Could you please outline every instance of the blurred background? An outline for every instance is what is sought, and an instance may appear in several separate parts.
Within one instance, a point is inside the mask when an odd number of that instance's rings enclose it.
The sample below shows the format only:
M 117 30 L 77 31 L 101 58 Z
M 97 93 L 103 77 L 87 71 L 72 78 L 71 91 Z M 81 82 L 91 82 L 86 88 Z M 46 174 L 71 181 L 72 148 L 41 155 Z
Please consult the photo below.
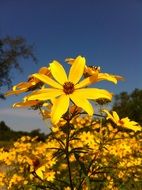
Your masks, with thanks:
M 103 72 L 121 75 L 125 77 L 125 81 L 121 81 L 116 85 L 105 82 L 101 82 L 95 86 L 109 90 L 115 94 L 119 94 L 124 91 L 130 94 L 136 89 L 142 89 L 142 19 L 142 0 L 121 0 L 117 1 L 111 0 L 80 0 L 76 1 L 62 0 L 26 0 L 22 1 L 16 0 L 0 0 L 0 52 L 1 50 L 0 65 L 1 75 L 0 92 L 1 94 L 5 93 L 8 89 L 8 85 L 2 74 L 2 69 L 4 57 L 4 52 L 9 52 L 10 48 L 17 48 L 21 45 L 31 51 L 26 53 L 20 49 L 21 54 L 12 60 L 12 65 L 8 70 L 8 75 L 11 80 L 9 85 L 14 85 L 22 81 L 26 81 L 28 76 L 32 73 L 37 72 L 40 67 L 48 65 L 52 60 L 56 59 L 62 63 L 66 69 L 65 57 L 75 57 L 79 55 L 85 56 L 88 65 L 100 66 Z M 25 109 L 15 109 L 11 108 L 11 105 L 16 102 L 21 101 L 22 95 L 18 96 L 12 96 L 5 99 L 7 100 L 0 99 L 0 121 L 2 121 L 13 130 L 20 131 L 31 131 L 40 128 L 41 132 L 48 133 L 47 125 L 51 124 L 43 122 L 37 110 L 36 111 Z M 15 41 L 9 41 L 22 38 L 22 41 L 15 47 Z M 15 60 L 20 66 L 19 70 L 15 64 Z M 129 98 L 125 96 L 126 101 Z M 24 72 L 19 72 L 20 69 Z M 5 55 L 8 56 L 12 54 Z

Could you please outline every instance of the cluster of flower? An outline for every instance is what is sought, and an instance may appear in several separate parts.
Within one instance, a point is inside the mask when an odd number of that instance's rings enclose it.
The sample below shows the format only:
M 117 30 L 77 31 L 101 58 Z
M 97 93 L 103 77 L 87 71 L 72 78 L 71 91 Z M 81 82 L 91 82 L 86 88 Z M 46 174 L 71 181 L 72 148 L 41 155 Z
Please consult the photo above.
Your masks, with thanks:
M 142 168 L 140 167 L 142 164 L 142 157 L 141 140 L 142 136 L 140 132 L 137 136 L 134 131 L 123 131 L 116 128 L 110 123 L 108 122 L 103 125 L 87 116 L 82 117 L 78 116 L 72 120 L 72 128 L 70 133 L 68 150 L 70 166 L 72 174 L 72 180 L 75 188 L 78 189 L 80 185 L 85 190 L 87 189 L 87 178 L 89 178 L 90 184 L 90 189 L 99 189 L 100 187 L 104 190 L 118 189 L 123 186 L 128 189 L 140 185 Z M 33 138 L 26 136 L 24 136 L 16 142 L 14 144 L 9 150 L 1 149 L 0 152 L 0 162 L 6 168 L 0 174 L 0 186 L 2 187 L 6 186 L 8 189 L 13 190 L 14 188 L 19 189 L 25 188 L 31 190 L 37 187 L 48 189 L 69 189 L 70 185 L 68 178 L 68 165 L 66 161 L 66 147 L 67 141 L 65 125 L 59 125 L 59 123 L 51 128 L 54 129 L 45 142 L 38 142 L 37 138 Z M 64 123 L 63 119 L 60 123 Z
M 138 123 L 127 118 L 120 118 L 116 112 L 111 113 L 107 110 L 103 108 L 97 115 L 94 111 L 92 104 L 88 101 L 92 100 L 101 105 L 112 100 L 112 93 L 104 89 L 92 88 L 88 88 L 88 86 L 100 81 L 105 80 L 115 83 L 123 77 L 106 73 L 101 73 L 100 67 L 92 67 L 86 65 L 86 61 L 84 57 L 79 56 L 75 59 L 69 58 L 65 60 L 71 65 L 68 77 L 63 67 L 59 62 L 54 60 L 48 67 L 43 67 L 36 73 L 30 76 L 27 82 L 23 82 L 18 84 L 13 87 L 12 91 L 7 92 L 6 95 L 18 94 L 24 92 L 29 93 L 22 102 L 15 103 L 12 107 L 31 107 L 34 109 L 39 109 L 43 119 L 51 119 L 51 132 L 45 142 L 40 142 L 35 138 L 23 137 L 16 142 L 9 150 L 0 149 L 0 161 L 6 169 L 0 173 L 0 183 L 1 187 L 6 186 L 8 190 L 19 189 L 44 189 L 56 190 L 60 189 L 69 190 L 80 190 L 78 189 L 88 190 L 99 189 L 106 190 L 130 189 L 141 186 L 142 160 L 142 149 L 140 140 L 142 136 L 141 127 Z

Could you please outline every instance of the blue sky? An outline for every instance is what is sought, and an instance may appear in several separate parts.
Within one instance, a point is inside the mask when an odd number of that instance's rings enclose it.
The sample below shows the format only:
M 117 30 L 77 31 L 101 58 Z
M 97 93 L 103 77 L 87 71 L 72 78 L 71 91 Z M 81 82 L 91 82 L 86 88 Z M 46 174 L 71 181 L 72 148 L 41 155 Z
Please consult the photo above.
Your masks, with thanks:
M 37 71 L 42 66 L 44 66 L 54 59 L 61 61 L 65 67 L 64 59 L 67 57 L 74 57 L 80 54 L 85 56 L 89 65 L 97 65 L 101 66 L 103 72 L 113 73 L 125 76 L 125 82 L 121 82 L 117 85 L 109 84 L 105 82 L 99 84 L 97 87 L 105 88 L 117 94 L 123 91 L 130 92 L 136 88 L 142 88 L 142 24 L 142 0 L 71 0 L 26 0 L 22 1 L 16 0 L 0 0 L 0 37 L 4 37 L 6 35 L 15 36 L 19 35 L 25 37 L 29 43 L 35 43 L 35 50 L 38 60 L 38 65 L 34 65 L 31 61 L 21 61 L 24 70 L 24 74 L 20 75 L 17 72 L 13 71 L 14 76 L 13 80 L 13 84 L 26 80 L 28 75 Z M 10 97 L 5 101 L 0 101 L 0 120 L 4 120 L 7 124 L 17 130 L 31 130 L 35 128 L 41 128 L 44 132 L 46 129 L 45 124 L 41 121 L 40 117 L 33 113 L 26 110 L 22 110 L 14 111 L 10 109 L 10 105 L 21 98 Z M 20 111 L 24 114 L 19 115 Z

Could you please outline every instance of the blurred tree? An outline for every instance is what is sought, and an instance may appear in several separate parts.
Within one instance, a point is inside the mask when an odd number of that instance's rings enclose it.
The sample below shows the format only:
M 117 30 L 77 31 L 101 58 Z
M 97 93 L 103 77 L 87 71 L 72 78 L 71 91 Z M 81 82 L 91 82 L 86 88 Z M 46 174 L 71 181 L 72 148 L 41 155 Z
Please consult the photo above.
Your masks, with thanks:
M 44 135 L 46 134 L 40 132 L 40 129 L 36 129 L 32 130 L 29 134 L 29 136 L 34 137 L 38 137 L 38 140 L 42 141 L 46 141 L 45 140 L 47 136 L 48 135 Z
M 3 131 L 10 131 L 11 129 L 6 125 L 4 121 L 1 121 L 0 124 L 0 129 L 1 133 Z
M 33 52 L 33 45 L 29 45 L 25 39 L 21 37 L 19 37 L 13 38 L 8 36 L 0 40 L 0 89 L 2 86 L 6 86 L 9 88 L 12 84 L 12 77 L 10 71 L 14 68 L 20 71 L 21 72 L 23 71 L 20 65 L 19 59 L 21 58 L 28 59 L 26 58 L 30 58 L 35 62 L 37 61 Z M 0 98 L 3 98 L 3 96 L 1 92 L 0 94 Z
M 30 132 L 24 131 L 15 131 L 11 129 L 11 128 L 6 125 L 4 121 L 1 121 L 0 124 L 0 147 L 4 146 L 3 145 L 3 143 L 4 141 L 8 143 L 9 142 L 11 143 L 13 141 L 17 140 L 17 139 L 22 137 L 23 136 L 39 137 L 36 139 L 40 141 L 45 141 L 46 137 L 47 139 L 47 135 L 44 135 L 46 134 L 40 132 L 40 129 L 35 129 Z
M 131 119 L 137 122 L 142 125 L 142 90 L 138 89 L 135 89 L 132 93 L 128 94 L 127 92 L 123 92 L 118 95 L 115 96 L 115 102 L 114 100 L 113 110 L 117 112 L 120 116 L 121 117 L 127 117 L 127 116 Z

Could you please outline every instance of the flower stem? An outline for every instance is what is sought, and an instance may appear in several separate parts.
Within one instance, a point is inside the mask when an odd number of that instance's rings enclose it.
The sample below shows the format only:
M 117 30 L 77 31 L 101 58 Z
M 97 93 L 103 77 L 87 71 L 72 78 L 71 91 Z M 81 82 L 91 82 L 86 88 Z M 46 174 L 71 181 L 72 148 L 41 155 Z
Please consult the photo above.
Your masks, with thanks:
M 67 126 L 66 141 L 66 148 L 65 149 L 67 162 L 68 168 L 69 177 L 70 185 L 71 190 L 74 190 L 73 184 L 72 180 L 71 169 L 69 158 L 69 143 L 70 129 L 70 124 L 71 123 L 67 122 Z

